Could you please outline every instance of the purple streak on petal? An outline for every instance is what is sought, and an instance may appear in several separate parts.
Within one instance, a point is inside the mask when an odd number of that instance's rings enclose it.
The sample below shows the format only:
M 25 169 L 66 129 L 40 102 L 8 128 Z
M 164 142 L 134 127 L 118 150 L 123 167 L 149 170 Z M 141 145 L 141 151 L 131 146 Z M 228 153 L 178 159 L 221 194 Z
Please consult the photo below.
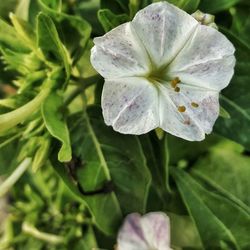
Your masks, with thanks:
M 141 226 L 140 222 L 141 218 L 139 214 L 132 214 L 127 217 L 127 223 L 128 223 L 130 227 L 131 233 L 135 233 L 141 240 L 145 241 L 145 240 Z

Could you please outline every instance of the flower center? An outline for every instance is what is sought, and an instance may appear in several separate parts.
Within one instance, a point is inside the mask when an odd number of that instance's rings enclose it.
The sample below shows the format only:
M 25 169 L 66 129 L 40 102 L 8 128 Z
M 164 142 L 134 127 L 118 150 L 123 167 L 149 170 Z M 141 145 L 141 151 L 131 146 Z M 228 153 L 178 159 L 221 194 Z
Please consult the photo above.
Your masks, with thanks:
M 164 83 L 169 80 L 166 76 L 166 71 L 164 67 L 164 69 L 160 68 L 161 69 L 155 69 L 150 72 L 146 77 L 150 82 L 155 83 Z
M 167 76 L 167 71 L 165 67 L 164 68 L 153 70 L 152 70 L 150 74 L 145 77 L 153 84 L 157 87 L 157 85 L 161 84 L 165 84 L 166 86 L 166 82 L 170 87 L 171 89 L 178 93 L 179 92 L 181 92 L 181 84 L 183 84 L 178 76 L 172 79 Z M 181 106 L 177 106 L 177 108 L 178 112 L 183 113 L 186 111 L 187 107 L 184 105 L 179 105 Z M 193 101 L 191 102 L 190 102 L 188 106 L 195 109 L 199 107 L 199 104 Z M 183 122 L 188 125 L 191 123 L 188 121 Z

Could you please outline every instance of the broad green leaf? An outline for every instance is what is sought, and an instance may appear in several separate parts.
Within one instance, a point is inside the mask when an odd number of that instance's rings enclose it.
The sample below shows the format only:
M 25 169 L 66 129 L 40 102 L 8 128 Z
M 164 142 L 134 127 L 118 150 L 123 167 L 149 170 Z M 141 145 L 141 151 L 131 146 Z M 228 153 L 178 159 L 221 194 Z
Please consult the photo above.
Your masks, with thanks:
M 74 115 L 71 119 L 70 127 L 72 128 L 71 134 L 73 158 L 74 167 L 70 174 L 74 181 L 78 183 L 82 197 L 87 204 L 94 218 L 96 224 L 101 230 L 107 234 L 114 234 L 121 222 L 122 216 L 135 211 L 145 213 L 146 202 L 151 178 L 146 163 L 141 146 L 136 136 L 125 136 L 115 132 L 104 124 L 100 109 L 96 107 L 91 107 L 85 115 L 81 113 Z
M 117 15 L 113 13 L 108 9 L 102 9 L 98 11 L 98 19 L 102 26 L 105 32 L 107 32 L 119 25 L 128 21 L 129 19 L 129 17 L 125 14 L 123 14 Z
M 243 0 L 217 0 L 213 1 L 209 0 L 201 0 L 199 7 L 200 10 L 206 13 L 215 13 L 224 10 L 228 9 L 238 3 L 242 1 Z
M 249 75 L 250 63 L 249 59 L 250 55 L 250 48 L 247 44 L 243 42 L 237 37 L 232 33 L 224 29 L 222 30 L 232 42 L 236 48 L 236 60 L 235 74 L 228 87 L 223 90 L 220 100 L 222 105 L 227 111 L 232 119 L 224 119 L 221 117 L 218 119 L 215 125 L 215 132 L 226 137 L 235 141 L 250 149 L 250 92 L 249 85 L 250 77 Z
M 168 143 L 170 167 L 172 165 L 179 165 L 189 164 L 197 160 L 198 157 L 206 152 L 209 148 L 211 146 L 217 143 L 221 138 L 212 134 L 207 136 L 206 139 L 200 142 L 190 142 L 174 136 L 173 136 L 169 134 L 167 135 Z
M 213 197 L 212 192 L 211 194 L 204 188 L 197 182 L 188 174 L 181 170 L 177 168 L 172 168 L 171 173 L 175 180 L 180 193 L 185 204 L 188 210 L 190 215 L 193 219 L 201 238 L 201 240 L 205 249 L 222 249 L 225 247 L 224 249 L 240 249 L 236 242 L 236 240 L 232 233 L 220 219 L 217 215 L 219 212 L 223 211 L 224 205 L 223 202 L 224 197 L 219 197 L 213 205 L 218 207 L 218 211 L 215 211 L 210 208 L 210 202 L 209 198 Z M 227 213 L 227 208 L 226 206 L 224 212 Z M 232 219 L 232 214 L 228 214 Z M 219 204 L 223 204 L 223 206 L 218 206 Z
M 199 186 L 198 183 L 194 183 L 193 189 L 196 186 L 197 193 L 203 200 L 211 210 L 225 225 L 231 232 L 235 238 L 240 249 L 246 249 L 250 247 L 250 242 L 249 235 L 247 231 L 250 226 L 250 208 L 248 207 L 232 195 L 226 192 L 216 185 L 210 180 L 206 178 L 206 176 L 200 174 L 196 175 L 194 170 L 195 177 L 198 177 L 199 183 L 204 186 Z
M 227 192 L 231 194 L 244 203 L 250 207 L 250 195 L 249 197 L 250 183 L 249 181 L 250 177 L 250 157 L 242 154 L 242 149 L 237 145 L 231 142 L 226 141 L 220 143 L 216 146 L 212 148 L 207 156 L 204 157 L 197 161 L 193 168 L 197 174 L 198 173 L 204 176 L 220 187 Z
M 37 32 L 38 46 L 43 52 L 48 59 L 60 64 L 65 68 L 67 76 L 67 78 L 69 78 L 71 71 L 71 61 L 67 52 L 58 35 L 56 27 L 52 20 L 48 15 L 41 13 L 40 13 L 37 18 Z
M 67 125 L 64 119 L 62 112 L 63 104 L 63 97 L 54 92 L 52 92 L 46 99 L 43 104 L 42 107 L 42 113 L 45 124 L 50 134 L 57 139 L 62 143 L 62 145 L 58 154 L 58 160 L 62 162 L 67 162 L 71 160 L 72 156 L 70 140 L 68 129 Z
M 171 223 L 171 244 L 172 246 L 176 246 L 177 249 L 181 248 L 182 249 L 190 248 L 195 249 L 202 249 L 202 244 L 200 240 L 200 237 L 195 226 L 195 225 L 190 217 L 186 215 L 185 216 L 167 212 L 168 217 L 169 216 Z

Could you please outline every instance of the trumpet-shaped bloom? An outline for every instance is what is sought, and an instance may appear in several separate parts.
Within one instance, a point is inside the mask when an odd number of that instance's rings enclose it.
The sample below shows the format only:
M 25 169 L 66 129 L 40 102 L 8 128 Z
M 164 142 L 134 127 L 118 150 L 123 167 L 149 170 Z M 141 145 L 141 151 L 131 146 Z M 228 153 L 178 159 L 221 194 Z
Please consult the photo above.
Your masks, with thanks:
M 91 62 L 95 69 L 105 78 L 105 82 L 102 95 L 102 106 L 105 123 L 112 126 L 116 131 L 126 134 L 142 134 L 158 127 L 176 136 L 192 141 L 204 140 L 206 134 L 211 133 L 214 124 L 219 114 L 219 92 L 228 85 L 233 75 L 235 62 L 234 47 L 224 35 L 215 29 L 204 25 L 180 9 L 166 2 L 159 2 L 150 5 L 138 12 L 132 21 L 123 24 L 115 28 L 103 36 L 94 39 L 95 46 L 91 50 Z
M 118 250 L 171 250 L 170 245 L 170 226 L 169 219 L 164 213 L 158 212 L 153 212 L 145 215 L 141 217 L 139 214 L 135 213 L 127 216 L 123 225 L 119 232 L 118 237 Z

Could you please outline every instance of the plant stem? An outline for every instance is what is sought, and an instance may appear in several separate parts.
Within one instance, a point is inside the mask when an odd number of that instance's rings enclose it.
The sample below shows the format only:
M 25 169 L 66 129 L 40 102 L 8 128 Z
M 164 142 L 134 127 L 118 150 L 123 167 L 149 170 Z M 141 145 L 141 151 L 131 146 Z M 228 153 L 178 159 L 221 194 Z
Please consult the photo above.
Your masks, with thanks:
M 0 186 L 0 198 L 6 194 L 10 189 L 18 180 L 26 170 L 31 163 L 31 158 L 26 158 L 13 172 Z
M 13 111 L 3 114 L 0 115 L 0 133 L 5 132 L 5 131 L 14 127 L 19 123 L 22 122 L 32 114 L 39 108 L 41 104 L 44 100 L 49 94 L 50 93 L 50 89 L 49 88 L 45 88 L 41 90 L 41 91 L 35 98 L 24 105 L 20 107 Z
M 72 92 L 65 100 L 64 104 L 67 105 L 69 105 L 78 95 L 82 93 L 85 89 L 94 84 L 101 78 L 100 75 L 95 75 L 88 78 L 80 78 L 72 77 L 72 80 L 76 81 L 76 82 L 81 85 L 74 90 Z
M 26 233 L 40 240 L 42 240 L 55 245 L 60 244 L 66 243 L 63 237 L 56 235 L 43 232 L 40 231 L 32 225 L 26 222 L 25 221 L 22 225 L 22 230 Z
M 4 142 L 0 144 L 0 149 L 4 147 L 19 137 L 23 135 L 20 133 L 18 134 L 17 134 L 4 141 Z

